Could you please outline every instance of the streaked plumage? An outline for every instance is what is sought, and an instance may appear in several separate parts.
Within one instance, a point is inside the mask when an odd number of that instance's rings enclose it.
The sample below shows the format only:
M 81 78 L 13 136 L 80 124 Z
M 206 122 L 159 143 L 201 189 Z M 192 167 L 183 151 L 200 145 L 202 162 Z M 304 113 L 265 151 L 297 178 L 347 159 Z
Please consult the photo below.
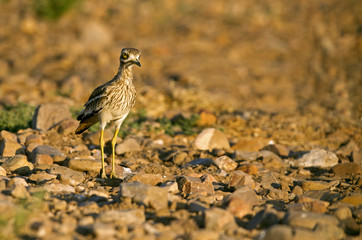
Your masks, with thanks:
M 111 177 L 115 177 L 114 162 L 114 147 L 119 128 L 128 114 L 135 104 L 136 96 L 136 91 L 133 82 L 132 66 L 135 64 L 141 66 L 139 62 L 140 52 L 139 50 L 132 48 L 126 48 L 121 51 L 120 60 L 120 66 L 117 74 L 112 80 L 96 88 L 92 93 L 77 119 L 81 122 L 76 131 L 76 134 L 80 134 L 99 121 L 101 129 L 100 145 L 102 154 L 102 177 L 106 177 L 104 169 L 104 154 L 103 149 L 104 145 L 103 136 L 103 131 L 108 123 L 112 123 L 115 125 L 116 129 L 112 142 L 112 172 Z

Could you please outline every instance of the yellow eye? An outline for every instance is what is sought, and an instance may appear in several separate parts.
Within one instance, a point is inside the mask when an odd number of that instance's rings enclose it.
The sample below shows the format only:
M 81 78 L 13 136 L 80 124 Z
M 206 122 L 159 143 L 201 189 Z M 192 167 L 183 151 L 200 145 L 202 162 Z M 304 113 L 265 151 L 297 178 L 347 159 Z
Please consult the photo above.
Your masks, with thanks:
M 130 56 L 126 53 L 123 53 L 122 55 L 122 59 L 126 59 Z

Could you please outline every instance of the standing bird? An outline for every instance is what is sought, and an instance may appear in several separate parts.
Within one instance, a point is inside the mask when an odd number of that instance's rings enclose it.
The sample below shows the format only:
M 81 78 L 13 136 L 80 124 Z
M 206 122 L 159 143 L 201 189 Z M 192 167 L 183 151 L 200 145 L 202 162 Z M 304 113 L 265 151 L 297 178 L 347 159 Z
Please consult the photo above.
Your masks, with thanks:
M 115 132 L 112 141 L 112 171 L 110 177 L 115 178 L 116 177 L 115 166 L 115 149 L 116 139 L 120 127 L 135 103 L 136 97 L 136 90 L 133 84 L 133 79 L 132 68 L 134 64 L 140 67 L 141 65 L 139 59 L 141 54 L 139 50 L 132 48 L 125 48 L 121 50 L 119 70 L 112 80 L 98 87 L 94 90 L 85 104 L 77 119 L 81 122 L 75 132 L 76 134 L 80 134 L 99 121 L 100 123 L 101 132 L 99 140 L 100 144 L 102 164 L 102 178 L 106 178 L 104 162 L 104 141 L 103 136 L 105 127 L 109 123 L 113 123 L 115 126 Z

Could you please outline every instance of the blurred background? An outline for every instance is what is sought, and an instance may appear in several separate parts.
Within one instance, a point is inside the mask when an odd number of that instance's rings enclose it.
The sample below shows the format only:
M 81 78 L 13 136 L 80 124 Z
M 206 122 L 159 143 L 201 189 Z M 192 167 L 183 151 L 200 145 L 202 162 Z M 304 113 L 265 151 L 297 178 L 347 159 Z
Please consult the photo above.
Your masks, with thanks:
M 62 102 L 71 108 L 79 110 L 95 87 L 111 79 L 118 69 L 120 50 L 125 47 L 133 47 L 142 50 L 142 68 L 135 68 L 135 84 L 138 90 L 137 109 L 145 109 L 150 116 L 159 116 L 170 110 L 175 110 L 195 112 L 204 109 L 215 112 L 230 112 L 255 109 L 267 112 L 310 113 L 320 115 L 333 115 L 361 124 L 362 101 L 361 92 L 362 2 L 358 0 L 332 0 L 298 1 L 280 0 L 266 1 L 244 0 L 207 1 L 175 0 L 171 1 L 161 0 L 0 0 L 0 109 L 21 104 L 34 106 L 44 102 Z

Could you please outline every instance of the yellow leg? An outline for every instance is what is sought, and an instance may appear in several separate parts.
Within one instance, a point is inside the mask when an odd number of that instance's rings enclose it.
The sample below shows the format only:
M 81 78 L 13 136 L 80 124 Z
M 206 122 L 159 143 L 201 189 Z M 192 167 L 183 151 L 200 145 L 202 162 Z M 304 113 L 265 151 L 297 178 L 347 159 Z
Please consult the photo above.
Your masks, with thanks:
M 115 170 L 115 149 L 116 139 L 118 134 L 119 128 L 116 128 L 114 135 L 112 139 L 112 169 L 111 176 L 109 177 L 113 178 L 117 178 L 117 176 Z
M 101 152 L 102 168 L 102 178 L 107 178 L 105 171 L 104 156 L 104 139 L 103 137 L 104 131 L 105 130 L 101 129 L 100 140 L 100 148 Z

